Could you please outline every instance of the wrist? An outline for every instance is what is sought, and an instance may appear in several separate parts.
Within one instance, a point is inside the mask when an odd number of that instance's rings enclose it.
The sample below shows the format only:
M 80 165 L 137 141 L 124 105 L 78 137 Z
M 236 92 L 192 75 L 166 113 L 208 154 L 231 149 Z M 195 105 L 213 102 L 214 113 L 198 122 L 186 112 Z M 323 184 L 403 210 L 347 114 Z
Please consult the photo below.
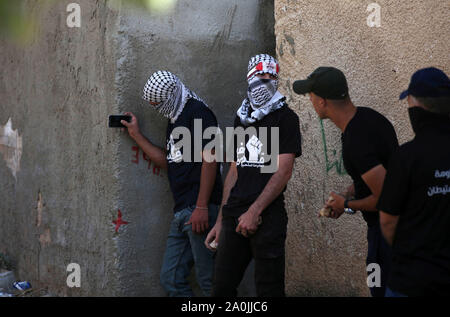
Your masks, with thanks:
M 219 213 L 216 220 L 215 226 L 221 226 L 222 222 L 222 217 L 221 213 Z
M 348 206 L 349 200 L 350 202 L 349 198 L 346 198 L 344 202 L 344 208 L 351 208 Z
M 208 203 L 204 202 L 197 201 L 196 205 L 195 206 L 196 209 L 204 210 L 208 210 Z
M 133 140 L 137 141 L 138 139 L 142 138 L 142 136 L 139 130 L 138 131 L 130 133 L 130 137 L 131 136 Z
M 248 212 L 252 213 L 253 215 L 258 216 L 261 214 L 262 210 L 257 206 L 253 204 L 253 206 L 252 204 L 248 210 Z
M 353 214 L 357 212 L 355 211 L 349 206 L 349 202 L 350 202 L 354 199 L 346 199 L 344 202 L 344 212 L 349 214 Z

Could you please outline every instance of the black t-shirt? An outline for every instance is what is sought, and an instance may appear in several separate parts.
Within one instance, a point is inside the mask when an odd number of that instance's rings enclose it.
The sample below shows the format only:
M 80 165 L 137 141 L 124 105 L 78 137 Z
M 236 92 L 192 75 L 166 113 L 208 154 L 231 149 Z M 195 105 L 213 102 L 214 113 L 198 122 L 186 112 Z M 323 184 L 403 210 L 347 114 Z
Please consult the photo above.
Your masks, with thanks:
M 355 189 L 355 199 L 359 200 L 369 196 L 373 193 L 363 180 L 361 176 L 376 166 L 382 164 L 386 169 L 390 158 L 395 149 L 398 148 L 398 142 L 395 130 L 391 123 L 384 116 L 372 109 L 364 107 L 357 107 L 356 113 L 347 126 L 341 137 L 342 143 L 342 151 L 344 166 L 347 172 L 351 177 L 354 183 Z M 371 211 L 362 211 L 363 216 L 369 227 L 379 223 L 379 213 Z
M 174 212 L 179 211 L 187 207 L 195 205 L 197 200 L 200 186 L 200 181 L 202 162 L 194 162 L 194 119 L 201 119 L 202 127 L 201 131 L 203 136 L 203 131 L 209 127 L 217 127 L 218 125 L 216 118 L 213 112 L 201 102 L 195 99 L 191 98 L 186 104 L 183 110 L 173 125 L 169 120 L 166 134 L 168 175 L 169 181 L 175 203 Z M 191 138 L 191 148 L 190 146 L 191 157 L 190 162 L 185 162 L 186 158 L 182 157 L 184 151 L 183 147 L 178 148 L 174 145 L 185 136 L 174 137 L 172 131 L 178 127 L 184 127 L 190 130 Z M 222 184 L 220 173 L 220 167 L 218 163 L 214 187 L 211 194 L 209 203 L 217 204 L 221 204 Z M 201 139 L 202 148 L 212 140 Z
M 438 120 L 433 120 L 416 135 L 415 139 L 401 146 L 390 161 L 381 197 L 377 206 L 379 210 L 395 216 L 399 216 L 393 243 L 393 253 L 391 277 L 387 285 L 392 289 L 410 296 L 436 295 L 445 296 L 450 296 L 450 118 Z
M 274 153 L 278 144 L 278 154 L 294 153 L 297 158 L 301 155 L 301 136 L 298 116 L 286 105 L 270 113 L 260 120 L 251 125 L 255 130 L 250 133 L 245 135 L 245 140 L 240 140 L 234 135 L 234 145 L 232 149 L 237 167 L 238 178 L 235 185 L 232 189 L 227 202 L 222 211 L 224 216 L 239 216 L 245 212 L 261 193 L 272 176 L 275 171 L 269 172 L 263 172 L 263 166 L 267 167 L 278 162 L 278 156 Z M 273 205 L 284 201 L 283 191 L 287 188 L 284 188 L 282 193 L 270 204 Z M 235 129 L 240 126 L 244 129 L 249 128 L 241 124 L 240 118 L 236 116 L 234 124 Z M 278 129 L 278 139 L 276 136 L 276 132 L 271 129 Z M 269 162 L 267 154 L 272 156 Z M 266 136 L 263 135 L 266 130 Z

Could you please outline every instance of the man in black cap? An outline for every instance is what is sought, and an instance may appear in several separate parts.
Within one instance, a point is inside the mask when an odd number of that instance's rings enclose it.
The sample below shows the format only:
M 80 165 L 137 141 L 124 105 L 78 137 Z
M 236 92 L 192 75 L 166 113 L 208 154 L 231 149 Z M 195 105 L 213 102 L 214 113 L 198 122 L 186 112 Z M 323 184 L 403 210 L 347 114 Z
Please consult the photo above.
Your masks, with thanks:
M 329 199 L 324 208 L 331 210 L 330 217 L 337 219 L 345 212 L 351 214 L 356 210 L 360 210 L 368 226 L 367 238 L 368 242 L 368 253 L 366 261 L 367 265 L 374 263 L 379 265 L 381 272 L 381 283 L 370 288 L 372 296 L 384 296 L 386 282 L 390 264 L 390 248 L 382 237 L 376 205 L 381 192 L 389 158 L 398 145 L 396 134 L 392 124 L 382 115 L 374 110 L 364 107 L 355 107 L 349 96 L 346 78 L 340 70 L 332 67 L 319 67 L 305 80 L 294 81 L 293 89 L 298 94 L 309 94 L 312 103 L 320 119 L 329 119 L 341 130 L 342 150 L 344 165 L 346 170 L 353 180 L 353 184 L 349 186 L 346 193 L 341 195 L 331 191 Z
M 395 153 L 390 161 L 382 193 L 378 204 L 382 231 L 386 239 L 392 246 L 392 267 L 386 296 L 450 296 L 450 80 L 444 72 L 435 68 L 427 68 L 418 71 L 413 75 L 408 89 L 400 95 L 400 100 L 407 97 L 409 117 L 416 136 L 413 140 L 402 145 Z

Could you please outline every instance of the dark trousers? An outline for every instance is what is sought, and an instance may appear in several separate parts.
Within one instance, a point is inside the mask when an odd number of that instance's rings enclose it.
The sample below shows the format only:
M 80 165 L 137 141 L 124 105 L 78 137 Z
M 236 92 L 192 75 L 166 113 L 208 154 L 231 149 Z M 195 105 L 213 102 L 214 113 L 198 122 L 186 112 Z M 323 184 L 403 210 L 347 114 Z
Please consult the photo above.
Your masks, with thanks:
M 386 290 L 385 297 L 396 297 L 394 298 L 401 297 L 408 297 L 408 296 L 402 293 L 395 291 L 392 290 L 388 287 L 386 287 Z
M 270 210 L 265 210 L 262 217 L 263 221 L 255 234 L 247 238 L 235 232 L 238 222 L 236 217 L 224 217 L 222 221 L 222 227 L 219 239 L 219 245 L 216 254 L 212 296 L 217 297 L 236 297 L 237 293 L 237 289 L 252 258 L 255 260 L 255 280 L 257 296 L 262 297 L 281 297 L 285 296 L 285 244 L 287 225 L 287 219 L 286 210 L 277 208 Z
M 379 222 L 368 227 L 367 237 L 368 245 L 368 252 L 366 261 L 366 265 L 369 265 L 371 263 L 376 263 L 380 266 L 381 274 L 381 287 L 373 287 L 369 288 L 371 293 L 372 297 L 384 297 L 386 292 L 387 283 L 390 271 L 392 254 L 391 248 L 383 237 Z M 369 275 L 372 272 L 368 272 Z

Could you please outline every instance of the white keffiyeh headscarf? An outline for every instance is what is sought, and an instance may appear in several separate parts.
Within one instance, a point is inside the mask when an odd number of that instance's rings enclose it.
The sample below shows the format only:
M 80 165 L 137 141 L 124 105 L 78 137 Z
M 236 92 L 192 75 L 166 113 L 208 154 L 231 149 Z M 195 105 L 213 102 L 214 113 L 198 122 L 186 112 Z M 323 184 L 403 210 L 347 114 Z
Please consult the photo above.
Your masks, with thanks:
M 160 103 L 154 107 L 164 116 L 170 119 L 173 124 L 176 121 L 178 117 L 183 110 L 185 105 L 190 98 L 196 99 L 202 102 L 207 106 L 206 103 L 193 92 L 184 85 L 178 77 L 167 71 L 157 71 L 150 76 L 143 90 L 143 94 L 142 98 L 146 101 Z
M 278 91 L 278 79 L 275 80 L 271 79 L 260 79 L 255 75 L 268 73 L 277 77 L 278 78 L 279 66 L 275 58 L 267 54 L 260 54 L 251 58 L 249 62 L 248 69 L 247 80 L 249 85 L 247 93 L 248 97 L 244 99 L 240 107 L 237 111 L 237 115 L 240 117 L 241 123 L 247 126 L 261 119 L 271 112 L 272 112 L 284 106 L 286 98 Z M 253 110 L 250 114 L 250 106 Z

